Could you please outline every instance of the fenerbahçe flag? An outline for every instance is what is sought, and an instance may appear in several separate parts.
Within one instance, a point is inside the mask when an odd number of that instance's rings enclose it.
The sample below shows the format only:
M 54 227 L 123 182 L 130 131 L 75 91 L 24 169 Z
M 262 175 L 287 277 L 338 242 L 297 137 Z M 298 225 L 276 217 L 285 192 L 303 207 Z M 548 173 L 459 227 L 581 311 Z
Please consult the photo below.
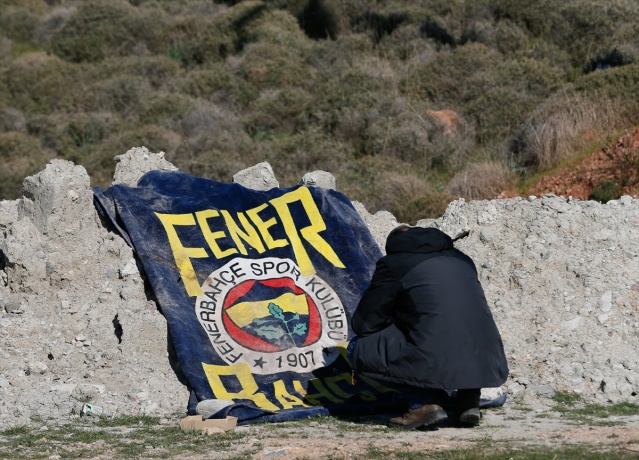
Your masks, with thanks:
M 220 183 L 177 172 L 153 171 L 142 176 L 137 187 L 115 185 L 105 190 L 94 189 L 97 210 L 130 244 L 142 264 L 167 323 L 179 363 L 191 391 L 188 412 L 193 413 L 197 402 L 207 399 L 231 400 L 235 403 L 213 417 L 237 416 L 239 423 L 258 421 L 281 421 L 337 412 L 348 413 L 385 405 L 390 390 L 377 382 L 360 376 L 353 385 L 345 349 L 353 334 L 350 328 L 350 319 L 381 253 L 361 218 L 345 195 L 332 190 L 303 186 L 255 192 L 238 184 Z

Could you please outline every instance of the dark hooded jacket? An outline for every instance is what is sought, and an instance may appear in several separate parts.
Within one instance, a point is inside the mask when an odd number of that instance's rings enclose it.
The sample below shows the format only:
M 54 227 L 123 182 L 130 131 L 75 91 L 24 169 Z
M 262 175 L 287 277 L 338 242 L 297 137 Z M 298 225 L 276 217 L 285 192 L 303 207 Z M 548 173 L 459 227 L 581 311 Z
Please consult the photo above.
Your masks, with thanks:
M 360 301 L 352 319 L 352 328 L 359 337 L 353 350 L 352 361 L 355 370 L 375 378 L 418 387 L 448 390 L 497 387 L 506 381 L 508 370 L 501 338 L 490 311 L 473 262 L 467 255 L 454 248 L 451 238 L 435 228 L 415 227 L 391 237 L 386 244 L 387 255 L 378 260 L 370 285 Z

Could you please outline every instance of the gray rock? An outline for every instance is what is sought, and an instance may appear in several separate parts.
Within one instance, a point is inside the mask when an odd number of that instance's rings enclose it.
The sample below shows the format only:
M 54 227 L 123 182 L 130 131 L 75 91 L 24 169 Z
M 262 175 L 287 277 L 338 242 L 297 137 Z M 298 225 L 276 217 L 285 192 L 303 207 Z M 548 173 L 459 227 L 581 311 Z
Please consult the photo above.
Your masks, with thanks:
M 139 276 L 139 271 L 135 259 L 131 258 L 126 264 L 120 271 L 121 276 L 124 277 L 128 276 L 135 275 Z
M 605 313 L 609 312 L 612 308 L 612 295 L 611 291 L 606 291 L 602 296 L 600 300 L 600 306 L 601 310 Z
M 542 397 L 547 398 L 551 398 L 555 395 L 555 391 L 551 386 L 547 385 L 531 385 L 527 388 L 529 389 L 536 394 Z
M 115 157 L 116 165 L 114 176 L 113 185 L 118 184 L 122 184 L 135 187 L 142 176 L 146 173 L 153 170 L 170 171 L 177 171 L 178 169 L 172 164 L 164 159 L 164 152 L 152 153 L 145 147 L 135 147 L 123 154 Z
M 90 179 L 84 168 L 64 160 L 54 159 L 49 162 L 43 171 L 33 176 L 27 177 L 23 183 L 23 197 L 18 206 L 18 218 L 27 217 L 42 234 L 48 234 L 50 226 L 67 233 L 79 231 L 79 221 L 73 217 L 79 214 L 91 215 L 95 212 L 93 208 L 93 196 L 90 186 Z
M 512 383 L 507 387 L 509 392 L 514 396 L 518 395 L 519 394 L 524 391 L 525 391 L 526 387 L 525 386 L 518 383 Z
M 207 399 L 199 402 L 196 407 L 196 414 L 201 415 L 205 419 L 218 412 L 228 406 L 233 404 L 233 401 L 218 399 Z
M 262 162 L 252 167 L 240 171 L 233 176 L 233 182 L 242 185 L 247 188 L 260 191 L 267 191 L 273 188 L 279 187 L 279 183 L 275 177 L 274 173 L 270 164 L 266 162 Z
M 319 170 L 304 174 L 300 183 L 306 186 L 316 186 L 321 187 L 327 189 L 336 190 L 336 181 L 334 176 L 328 172 Z
M 571 330 L 577 329 L 581 321 L 581 317 L 576 317 L 572 319 L 564 322 L 563 325 L 566 329 Z
M 46 364 L 42 362 L 29 362 L 27 365 L 27 373 L 28 375 L 32 375 L 43 374 L 48 371 L 48 368 Z

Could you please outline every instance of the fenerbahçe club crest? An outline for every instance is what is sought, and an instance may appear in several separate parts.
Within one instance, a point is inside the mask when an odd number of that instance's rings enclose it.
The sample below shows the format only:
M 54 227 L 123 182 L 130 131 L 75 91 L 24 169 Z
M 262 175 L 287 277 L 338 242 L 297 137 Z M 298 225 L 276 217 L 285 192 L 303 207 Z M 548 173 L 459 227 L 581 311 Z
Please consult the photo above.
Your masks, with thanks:
M 228 364 L 246 363 L 254 374 L 266 375 L 286 371 L 306 373 L 330 364 L 339 356 L 338 344 L 347 340 L 348 334 L 346 315 L 341 301 L 333 289 L 323 280 L 316 275 L 303 276 L 298 266 L 290 259 L 270 257 L 261 259 L 235 258 L 211 273 L 202 286 L 203 294 L 197 298 L 195 306 L 196 315 L 218 355 Z

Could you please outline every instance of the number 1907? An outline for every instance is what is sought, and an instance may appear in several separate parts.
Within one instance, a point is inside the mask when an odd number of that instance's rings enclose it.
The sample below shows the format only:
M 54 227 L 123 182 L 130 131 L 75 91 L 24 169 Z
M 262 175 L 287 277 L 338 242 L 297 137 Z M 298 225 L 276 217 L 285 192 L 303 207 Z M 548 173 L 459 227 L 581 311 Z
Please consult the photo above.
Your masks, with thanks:
M 297 353 L 290 353 L 286 355 L 286 361 L 284 361 L 283 357 L 279 356 L 276 360 L 278 364 L 278 368 L 281 368 L 283 363 L 289 367 L 295 367 L 308 368 L 310 364 L 315 366 L 314 351 L 309 351 Z

